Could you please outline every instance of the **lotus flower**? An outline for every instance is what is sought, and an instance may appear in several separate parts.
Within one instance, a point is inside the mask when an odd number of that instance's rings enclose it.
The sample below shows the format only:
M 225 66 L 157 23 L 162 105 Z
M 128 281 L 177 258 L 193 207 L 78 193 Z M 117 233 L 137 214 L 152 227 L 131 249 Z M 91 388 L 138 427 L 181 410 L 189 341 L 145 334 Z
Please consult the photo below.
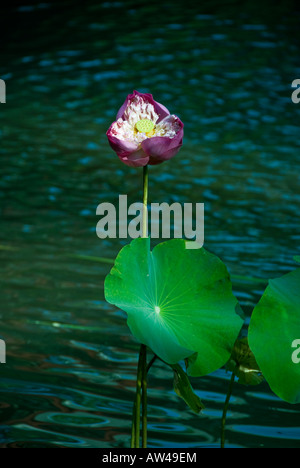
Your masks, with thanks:
M 111 124 L 106 134 L 110 145 L 122 162 L 129 166 L 135 167 L 159 164 L 172 158 L 179 150 L 182 145 L 183 135 L 183 124 L 179 118 L 175 115 L 171 115 L 167 108 L 154 100 L 151 94 L 134 91 L 133 94 L 128 95 L 124 103 L 117 113 L 116 121 Z

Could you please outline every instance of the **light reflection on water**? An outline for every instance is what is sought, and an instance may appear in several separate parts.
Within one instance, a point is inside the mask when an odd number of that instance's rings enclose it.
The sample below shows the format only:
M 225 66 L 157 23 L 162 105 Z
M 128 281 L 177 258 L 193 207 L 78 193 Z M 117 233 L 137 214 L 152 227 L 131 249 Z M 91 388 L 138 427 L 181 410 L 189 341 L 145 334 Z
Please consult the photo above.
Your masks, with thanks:
M 105 133 L 126 95 L 134 89 L 151 93 L 185 122 L 184 147 L 173 161 L 150 169 L 150 202 L 205 202 L 205 246 L 225 261 L 233 276 L 234 290 L 249 320 L 250 312 L 265 288 L 252 277 L 276 277 L 296 267 L 292 257 L 299 252 L 299 108 L 291 103 L 290 82 L 300 74 L 297 35 L 292 18 L 283 14 L 280 22 L 252 18 L 244 11 L 199 12 L 196 7 L 189 14 L 179 6 L 170 8 L 167 19 L 140 24 L 141 20 L 155 12 L 156 1 L 137 9 L 129 1 L 125 10 L 119 2 L 89 3 L 86 10 L 68 9 L 69 20 L 65 22 L 64 13 L 54 16 L 54 5 L 21 7 L 13 19 L 21 24 L 7 47 L 6 65 L 0 68 L 1 78 L 8 82 L 7 104 L 1 107 L 1 177 L 0 184 L 1 222 L 0 256 L 2 261 L 1 282 L 1 335 L 7 342 L 7 364 L 1 367 L 1 446 L 125 447 L 129 444 L 131 411 L 134 392 L 138 348 L 127 327 L 125 315 L 103 301 L 103 281 L 110 268 L 109 264 L 93 262 L 72 255 L 114 258 L 126 240 L 99 240 L 95 235 L 97 205 L 103 201 L 115 202 L 120 194 L 128 194 L 129 203 L 141 200 L 141 175 L 139 171 L 123 166 L 107 145 Z M 207 408 L 201 416 L 191 414 L 172 391 L 172 374 L 162 364 L 155 364 L 149 376 L 149 447 L 219 447 L 220 419 L 229 376 L 222 370 L 192 383 Z M 292 447 L 300 444 L 299 407 L 286 404 L 273 395 L 265 383 L 253 391 L 236 385 L 228 416 L 227 447 L 279 446 Z M 20 41 L 25 16 L 34 26 Z M 120 27 L 116 14 L 125 20 Z M 36 40 L 35 27 L 40 39 Z

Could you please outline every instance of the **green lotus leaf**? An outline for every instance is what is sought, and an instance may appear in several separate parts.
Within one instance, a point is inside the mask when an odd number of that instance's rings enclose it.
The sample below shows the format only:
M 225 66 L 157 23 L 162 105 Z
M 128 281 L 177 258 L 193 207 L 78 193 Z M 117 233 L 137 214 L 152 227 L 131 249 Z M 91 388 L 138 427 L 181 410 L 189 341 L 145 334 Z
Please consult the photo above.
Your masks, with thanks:
M 248 336 L 249 345 L 265 378 L 273 392 L 282 399 L 290 403 L 300 403 L 300 301 L 300 270 L 299 268 L 279 278 L 271 280 L 259 302 L 254 309 L 250 320 Z
M 235 311 L 237 300 L 232 293 L 232 288 L 227 269 L 220 259 L 203 248 L 195 249 L 187 249 L 185 239 L 174 239 L 158 244 L 150 251 L 150 238 L 137 238 L 123 248 L 118 254 L 114 266 L 105 281 L 105 297 L 108 302 L 115 305 L 126 312 L 128 317 L 127 323 L 131 331 L 138 341 L 150 347 L 155 354 L 169 364 L 174 364 L 196 352 L 201 356 L 202 365 L 201 370 L 202 375 L 212 372 L 223 365 L 228 360 L 233 346 L 243 322 Z

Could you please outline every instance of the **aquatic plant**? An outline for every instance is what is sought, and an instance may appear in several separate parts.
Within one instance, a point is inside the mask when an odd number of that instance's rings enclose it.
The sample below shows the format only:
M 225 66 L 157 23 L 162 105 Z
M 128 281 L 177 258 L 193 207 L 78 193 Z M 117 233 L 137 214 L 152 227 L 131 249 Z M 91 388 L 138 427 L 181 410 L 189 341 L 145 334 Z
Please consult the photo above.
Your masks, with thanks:
M 133 240 L 120 251 L 110 272 L 105 279 L 105 297 L 107 301 L 126 312 L 128 326 L 140 345 L 136 385 L 136 394 L 133 410 L 131 448 L 140 448 L 140 421 L 142 416 L 142 447 L 147 447 L 147 374 L 155 360 L 159 359 L 172 368 L 174 375 L 174 390 L 194 412 L 200 413 L 204 406 L 190 384 L 189 376 L 202 377 L 224 366 L 232 373 L 224 406 L 221 424 L 221 447 L 225 447 L 225 429 L 226 415 L 234 381 L 244 385 L 256 385 L 266 379 L 274 393 L 289 403 L 300 403 L 300 367 L 298 358 L 300 341 L 300 268 L 270 282 L 252 314 L 249 327 L 249 337 L 241 335 L 242 328 L 245 324 L 241 307 L 233 294 L 230 276 L 223 261 L 203 247 L 190 249 L 185 239 L 171 239 L 156 245 L 152 250 L 147 232 L 148 166 L 161 163 L 175 156 L 182 144 L 183 125 L 179 118 L 171 115 L 165 107 L 154 100 L 151 94 L 143 94 L 135 91 L 125 100 L 107 134 L 109 142 L 122 162 L 130 166 L 143 166 L 143 222 L 142 237 Z M 147 361 L 148 348 L 153 354 L 152 360 Z

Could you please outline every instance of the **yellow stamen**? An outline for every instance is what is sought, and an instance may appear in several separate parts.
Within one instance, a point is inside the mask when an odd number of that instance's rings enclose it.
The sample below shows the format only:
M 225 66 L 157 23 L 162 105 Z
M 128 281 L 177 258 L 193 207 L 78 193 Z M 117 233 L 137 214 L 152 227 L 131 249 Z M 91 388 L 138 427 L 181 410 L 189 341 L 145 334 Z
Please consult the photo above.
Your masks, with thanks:
M 155 125 L 154 124 L 151 120 L 147 119 L 141 119 L 136 123 L 135 127 L 138 132 L 149 134 L 150 133 L 154 134 L 153 133 Z

